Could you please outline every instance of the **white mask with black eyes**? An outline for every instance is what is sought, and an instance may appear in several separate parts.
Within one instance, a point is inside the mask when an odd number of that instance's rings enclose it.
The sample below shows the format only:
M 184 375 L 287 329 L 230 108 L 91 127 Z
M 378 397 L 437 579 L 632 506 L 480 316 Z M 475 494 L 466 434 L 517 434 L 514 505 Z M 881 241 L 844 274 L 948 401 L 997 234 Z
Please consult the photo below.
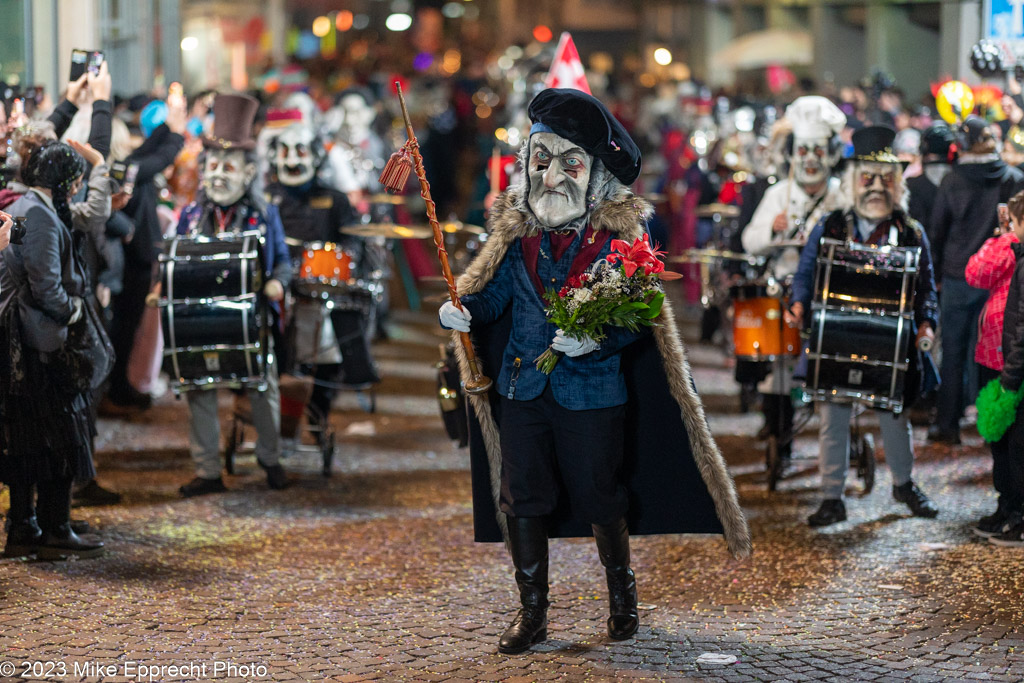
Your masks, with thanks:
M 553 133 L 539 132 L 530 137 L 528 172 L 530 186 L 528 205 L 540 223 L 547 228 L 558 228 L 586 213 L 586 195 L 594 158 L 576 144 Z
M 278 180 L 283 184 L 289 186 L 300 186 L 305 184 L 313 178 L 315 171 L 313 148 L 315 139 L 313 131 L 307 128 L 299 126 L 293 126 L 279 133 L 275 140 L 275 163 Z
M 202 181 L 205 194 L 210 200 L 223 207 L 231 206 L 240 200 L 245 194 L 255 178 L 257 170 L 255 163 L 246 161 L 245 151 L 240 149 L 227 150 L 211 149 L 206 152 Z
M 802 186 L 814 186 L 819 185 L 827 179 L 838 159 L 838 153 L 830 156 L 829 149 L 829 140 L 825 138 L 794 138 L 791 162 L 794 167 L 794 178 Z

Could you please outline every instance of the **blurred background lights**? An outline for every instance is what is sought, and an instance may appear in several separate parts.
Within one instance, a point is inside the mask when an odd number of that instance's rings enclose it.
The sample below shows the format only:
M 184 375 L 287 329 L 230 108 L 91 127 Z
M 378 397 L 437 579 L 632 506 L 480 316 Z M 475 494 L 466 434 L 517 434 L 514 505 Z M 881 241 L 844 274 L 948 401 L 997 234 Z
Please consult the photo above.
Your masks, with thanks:
M 666 48 L 659 48 L 654 51 L 653 56 L 655 61 L 658 65 L 665 66 L 671 64 L 673 58 L 671 52 Z
M 353 19 L 353 23 L 352 27 L 357 30 L 363 30 L 367 28 L 370 23 L 370 19 L 368 15 L 364 14 L 356 14 Z
M 329 17 L 325 16 L 319 16 L 313 21 L 312 28 L 313 34 L 318 37 L 325 37 L 331 28 L 331 22 Z
M 537 25 L 533 31 L 533 37 L 539 42 L 543 43 L 550 42 L 553 37 L 553 32 L 547 25 Z
M 449 2 L 444 4 L 441 11 L 445 17 L 454 19 L 462 17 L 465 12 L 465 7 L 462 3 L 456 2 Z
M 335 22 L 337 30 L 343 32 L 347 31 L 353 27 L 354 20 L 354 16 L 352 12 L 348 10 L 341 10 L 336 17 Z
M 195 50 L 198 46 L 199 42 L 197 37 L 192 36 L 187 36 L 181 39 L 180 47 L 184 51 L 188 51 Z
M 392 31 L 399 32 L 404 31 L 410 28 L 412 24 L 412 18 L 410 15 L 402 13 L 397 13 L 395 14 L 391 14 L 386 20 L 385 24 L 388 29 Z

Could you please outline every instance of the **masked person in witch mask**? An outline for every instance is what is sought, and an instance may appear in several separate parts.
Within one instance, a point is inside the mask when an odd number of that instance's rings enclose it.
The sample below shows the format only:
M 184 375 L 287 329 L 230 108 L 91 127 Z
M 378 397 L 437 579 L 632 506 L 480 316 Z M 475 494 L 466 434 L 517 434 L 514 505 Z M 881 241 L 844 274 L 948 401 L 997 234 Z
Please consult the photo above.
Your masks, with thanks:
M 476 540 L 499 541 L 506 532 L 522 609 L 497 643 L 500 653 L 520 653 L 546 638 L 548 598 L 548 537 L 594 535 L 608 583 L 610 610 L 608 637 L 618 640 L 630 639 L 638 629 L 637 586 L 630 564 L 629 533 L 724 532 L 731 551 L 740 557 L 749 553 L 749 533 L 725 464 L 708 430 L 700 400 L 695 393 L 670 308 L 664 308 L 653 333 L 606 327 L 603 341 L 569 337 L 545 318 L 544 288 L 559 288 L 611 254 L 613 237 L 632 243 L 643 236 L 652 206 L 627 189 L 640 172 L 640 152 L 623 127 L 599 100 L 576 90 L 546 89 L 530 103 L 531 134 L 520 156 L 525 172 L 521 183 L 499 196 L 490 213 L 487 244 L 457 283 L 464 311 L 448 303 L 438 312 L 443 326 L 472 334 L 484 367 L 496 373 L 491 395 L 470 395 Z M 549 375 L 536 368 L 533 361 L 550 346 L 565 354 Z M 462 346 L 457 347 L 463 379 L 470 378 Z
M 913 295 L 913 320 L 916 347 L 925 338 L 933 340 L 938 317 L 938 306 L 928 239 L 921 225 L 907 215 L 903 202 L 906 194 L 902 174 L 902 166 L 892 150 L 895 130 L 884 126 L 869 126 L 853 133 L 854 154 L 844 170 L 842 178 L 843 203 L 849 207 L 830 212 L 812 231 L 801 253 L 799 266 L 793 282 L 793 303 L 786 319 L 802 326 L 814 293 L 815 266 L 821 240 L 825 238 L 879 246 L 920 247 L 919 270 Z M 912 431 L 907 410 L 919 394 L 925 374 L 934 373 L 929 354 L 912 351 L 905 381 L 904 411 L 899 414 L 879 412 L 878 417 L 888 466 L 892 474 L 894 499 L 907 505 L 914 516 L 930 518 L 937 516 L 938 509 L 911 479 L 914 457 Z M 823 402 L 819 435 L 821 485 L 823 500 L 818 510 L 807 519 L 811 527 L 827 526 L 848 519 L 843 499 L 846 473 L 849 468 L 851 403 Z
M 291 265 L 277 207 L 266 205 L 257 184 L 257 166 L 254 151 L 256 142 L 251 133 L 259 101 L 245 95 L 219 94 L 214 101 L 214 127 L 212 136 L 202 138 L 205 150 L 201 164 L 201 189 L 195 201 L 183 209 L 178 225 L 178 234 L 215 236 L 222 233 L 260 230 L 265 238 L 263 256 L 265 268 L 263 294 L 270 300 L 272 310 L 279 314 L 279 306 L 291 277 Z M 179 489 L 184 497 L 226 491 L 221 475 L 219 426 L 216 389 L 187 391 L 190 414 L 190 449 L 196 469 L 196 477 Z M 267 387 L 265 391 L 249 390 L 253 421 L 258 436 L 255 450 L 258 463 L 266 471 L 268 484 L 272 489 L 284 489 L 289 483 L 280 462 L 280 399 L 276 365 L 273 352 L 267 352 Z
M 338 271 L 349 269 L 349 275 L 338 275 L 342 282 L 324 289 L 306 285 L 307 274 L 303 273 L 292 283 L 296 295 L 289 335 L 289 365 L 314 366 L 315 383 L 310 403 L 310 417 L 317 425 L 325 422 L 339 385 L 364 386 L 379 380 L 369 349 L 369 305 L 362 311 L 345 295 L 356 296 L 365 293 L 365 302 L 369 304 L 369 293 L 348 282 L 364 281 L 368 274 L 363 272 L 363 240 L 342 234 L 340 229 L 357 221 L 345 194 L 323 184 L 318 177 L 318 171 L 325 158 L 324 146 L 312 126 L 304 121 L 299 110 L 272 110 L 268 115 L 269 143 L 272 173 L 276 180 L 267 187 L 268 200 L 279 210 L 286 237 L 291 238 L 296 257 L 319 250 Z M 332 302 L 330 309 L 321 295 L 325 293 Z

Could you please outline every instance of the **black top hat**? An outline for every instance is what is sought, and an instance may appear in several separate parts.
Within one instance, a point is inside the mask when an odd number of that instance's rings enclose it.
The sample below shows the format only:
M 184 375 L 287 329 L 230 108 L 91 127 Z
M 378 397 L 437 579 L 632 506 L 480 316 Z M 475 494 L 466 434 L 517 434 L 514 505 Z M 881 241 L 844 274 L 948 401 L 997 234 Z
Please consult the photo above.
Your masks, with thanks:
M 203 135 L 203 144 L 205 148 L 253 150 L 257 142 L 252 135 L 252 129 L 259 103 L 255 98 L 241 94 L 217 94 L 213 104 L 214 119 L 212 135 Z
M 600 101 L 590 95 L 578 90 L 549 88 L 541 91 L 531 102 L 528 109 L 529 118 L 535 124 L 533 132 L 548 130 L 578 145 L 586 152 L 600 159 L 608 170 L 625 185 L 630 185 L 639 175 L 641 167 L 641 157 L 640 150 L 621 124 Z
M 893 144 L 896 134 L 895 130 L 887 126 L 873 125 L 856 130 L 852 135 L 853 153 L 850 159 L 854 161 L 862 161 L 884 163 L 899 164 L 901 160 L 893 153 Z

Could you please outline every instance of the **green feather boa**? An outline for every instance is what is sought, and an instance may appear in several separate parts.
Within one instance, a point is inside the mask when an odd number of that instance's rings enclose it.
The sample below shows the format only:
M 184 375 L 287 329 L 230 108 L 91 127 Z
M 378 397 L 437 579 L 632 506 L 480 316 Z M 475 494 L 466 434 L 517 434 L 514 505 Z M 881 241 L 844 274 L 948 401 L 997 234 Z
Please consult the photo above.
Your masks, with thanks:
M 992 443 L 1000 440 L 1015 420 L 1018 406 L 1024 396 L 1024 385 L 1016 392 L 1005 390 L 997 378 L 990 381 L 980 392 L 976 401 L 977 415 L 977 430 L 986 442 Z

